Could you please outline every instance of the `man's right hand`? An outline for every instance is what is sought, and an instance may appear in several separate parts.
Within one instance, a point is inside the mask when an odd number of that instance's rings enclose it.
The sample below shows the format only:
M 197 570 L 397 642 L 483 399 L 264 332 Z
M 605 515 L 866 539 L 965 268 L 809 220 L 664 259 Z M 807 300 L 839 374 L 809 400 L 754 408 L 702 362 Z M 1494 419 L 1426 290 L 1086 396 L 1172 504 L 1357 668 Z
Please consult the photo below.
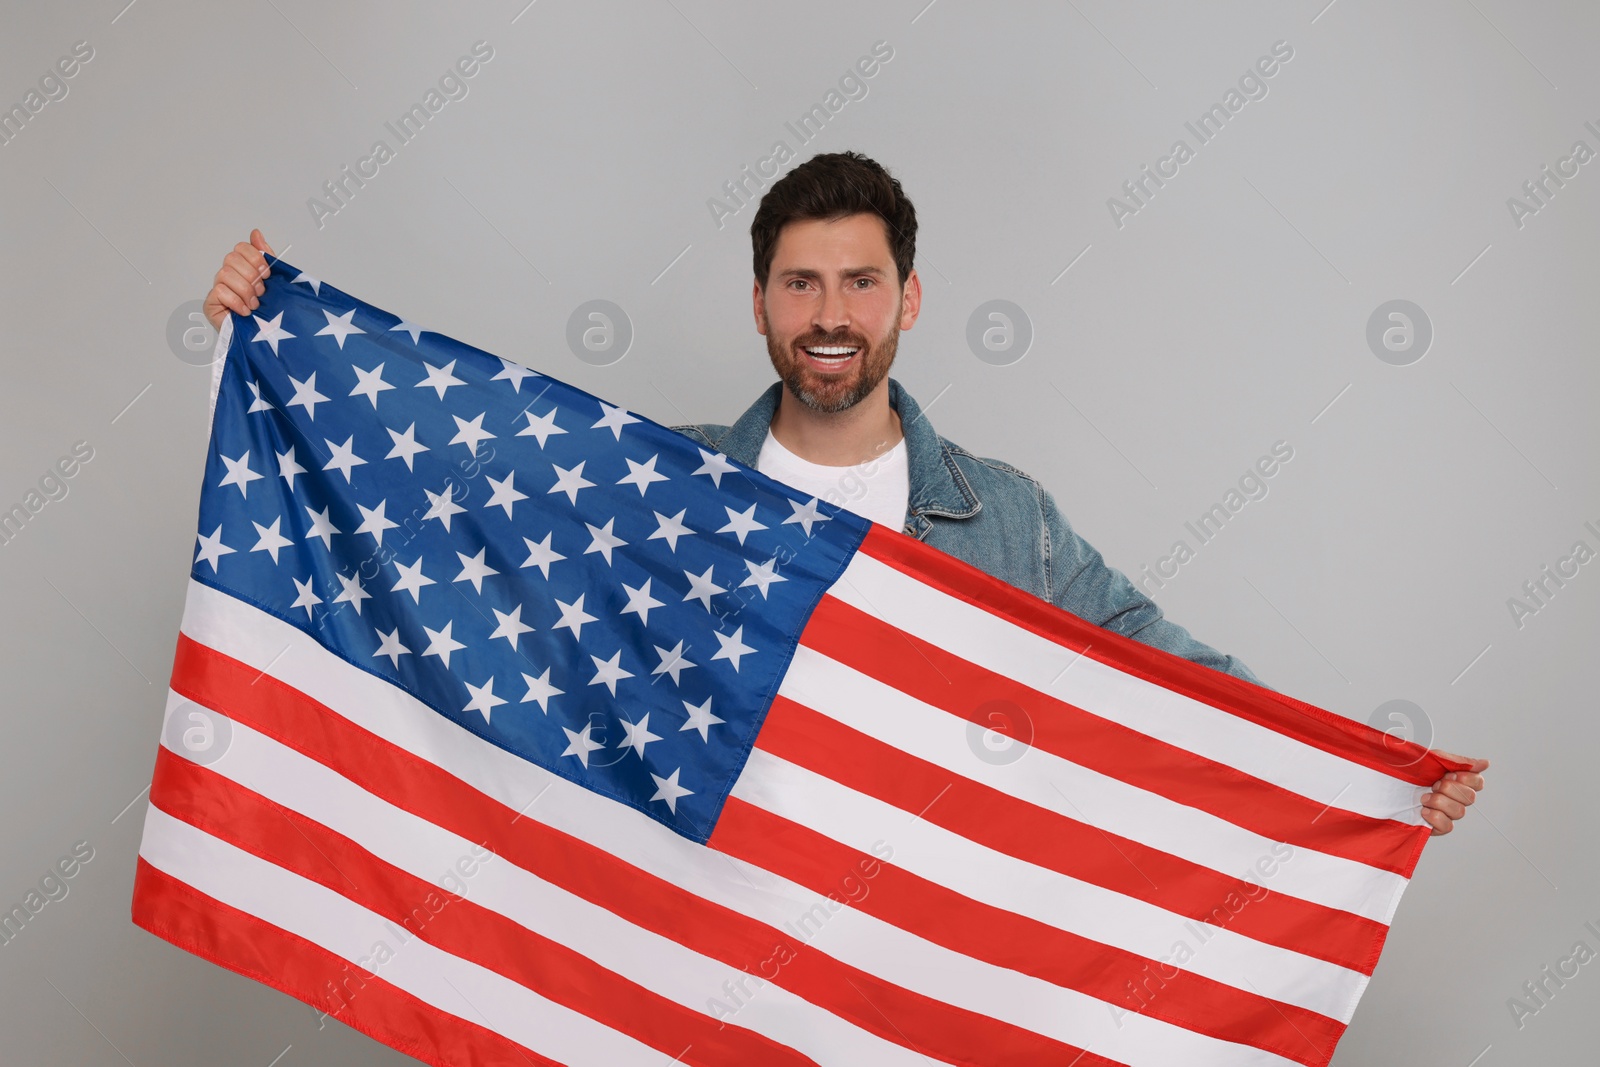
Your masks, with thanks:
M 275 254 L 259 230 L 253 229 L 248 243 L 241 242 L 226 256 L 204 301 L 203 314 L 219 330 L 228 310 L 247 317 L 259 304 L 259 297 L 264 291 L 264 279 L 271 273 L 262 252 Z

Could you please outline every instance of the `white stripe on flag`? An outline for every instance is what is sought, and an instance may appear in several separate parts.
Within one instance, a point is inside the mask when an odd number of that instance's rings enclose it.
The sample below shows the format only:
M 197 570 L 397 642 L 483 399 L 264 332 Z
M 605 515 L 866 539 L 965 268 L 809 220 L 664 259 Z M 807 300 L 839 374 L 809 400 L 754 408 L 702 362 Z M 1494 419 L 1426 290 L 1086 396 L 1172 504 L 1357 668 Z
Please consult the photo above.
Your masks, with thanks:
M 377 943 L 397 940 L 392 925 L 380 916 L 327 889 L 208 834 L 152 806 L 148 808 L 140 854 L 150 865 L 207 895 L 310 942 L 358 966 Z M 376 972 L 379 978 L 449 1015 L 493 1030 L 520 1044 L 575 1067 L 662 1067 L 663 1054 L 579 1013 L 549 1001 L 510 979 L 414 938 L 400 946 Z
M 1274 841 L 1213 815 L 1079 765 L 1042 749 L 1028 749 L 1019 760 L 995 766 L 974 757 L 967 741 L 972 722 L 921 701 L 810 648 L 800 646 L 779 691 L 811 709 L 917 757 L 1026 802 L 1166 852 L 1232 877 L 1242 877 L 1273 850 Z M 1270 889 L 1387 923 L 1406 885 L 1406 878 L 1355 861 L 1296 845 L 1290 858 L 1277 864 Z
M 828 594 L 904 631 L 953 652 L 971 662 L 1102 717 L 1331 806 L 1373 817 L 1424 826 L 1419 804 L 1428 791 L 1103 664 L 925 584 L 891 566 L 858 551 Z
M 894 865 L 973 899 L 1147 958 L 1167 958 L 1179 940 L 1190 945 L 1195 955 L 1181 968 L 1244 991 L 1270 997 L 1346 1022 L 1368 979 L 1365 975 L 1221 928 L 1193 923 L 1148 903 L 1047 870 L 990 849 L 831 780 L 757 749 L 732 795 L 865 852 L 874 841 L 887 840 L 894 844 Z M 1202 944 L 1194 930 L 1210 935 Z

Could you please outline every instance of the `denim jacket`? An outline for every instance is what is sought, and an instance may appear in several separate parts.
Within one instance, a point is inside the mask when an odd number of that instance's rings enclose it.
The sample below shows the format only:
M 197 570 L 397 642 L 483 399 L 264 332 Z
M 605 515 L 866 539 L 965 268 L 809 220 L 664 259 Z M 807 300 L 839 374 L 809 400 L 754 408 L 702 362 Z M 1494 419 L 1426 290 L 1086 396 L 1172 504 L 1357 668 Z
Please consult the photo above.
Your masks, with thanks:
M 937 434 L 913 398 L 892 376 L 889 380 L 889 401 L 899 414 L 906 444 L 909 473 L 909 500 L 903 532 L 1099 626 L 1198 663 L 1261 684 L 1241 661 L 1199 642 L 1182 627 L 1164 618 L 1160 608 L 1073 530 L 1044 486 L 1024 472 L 998 460 L 978 457 Z M 682 425 L 673 428 L 754 469 L 784 386 L 776 381 L 730 426 L 718 424 Z

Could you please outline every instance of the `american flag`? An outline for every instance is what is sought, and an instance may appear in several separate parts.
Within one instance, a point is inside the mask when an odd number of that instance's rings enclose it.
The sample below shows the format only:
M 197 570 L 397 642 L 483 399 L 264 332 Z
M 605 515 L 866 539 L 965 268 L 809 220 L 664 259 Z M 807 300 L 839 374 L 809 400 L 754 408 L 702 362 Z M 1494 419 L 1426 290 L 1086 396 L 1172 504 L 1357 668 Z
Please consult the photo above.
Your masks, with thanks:
M 1328 1063 L 1366 985 L 1428 833 L 1419 799 L 1451 765 L 1357 723 L 1103 631 L 910 538 L 789 488 L 626 409 L 387 313 L 274 258 L 258 311 L 225 324 L 196 545 L 136 876 L 134 922 L 190 952 L 275 987 L 416 1058 L 433 1064 L 664 1064 L 1275 1065 Z

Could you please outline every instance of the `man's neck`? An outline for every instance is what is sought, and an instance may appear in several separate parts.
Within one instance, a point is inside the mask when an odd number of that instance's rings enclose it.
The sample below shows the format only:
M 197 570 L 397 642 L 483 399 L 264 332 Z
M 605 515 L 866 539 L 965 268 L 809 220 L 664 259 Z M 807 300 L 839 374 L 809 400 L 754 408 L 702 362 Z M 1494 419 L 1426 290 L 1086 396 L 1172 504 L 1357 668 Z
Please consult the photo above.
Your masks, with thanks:
M 808 407 L 785 389 L 781 392 L 779 405 L 769 426 L 778 443 L 804 460 L 824 466 L 854 466 L 880 455 L 896 445 L 904 437 L 899 416 L 889 402 L 888 378 L 886 376 L 869 395 L 852 407 L 837 413 L 820 412 Z

